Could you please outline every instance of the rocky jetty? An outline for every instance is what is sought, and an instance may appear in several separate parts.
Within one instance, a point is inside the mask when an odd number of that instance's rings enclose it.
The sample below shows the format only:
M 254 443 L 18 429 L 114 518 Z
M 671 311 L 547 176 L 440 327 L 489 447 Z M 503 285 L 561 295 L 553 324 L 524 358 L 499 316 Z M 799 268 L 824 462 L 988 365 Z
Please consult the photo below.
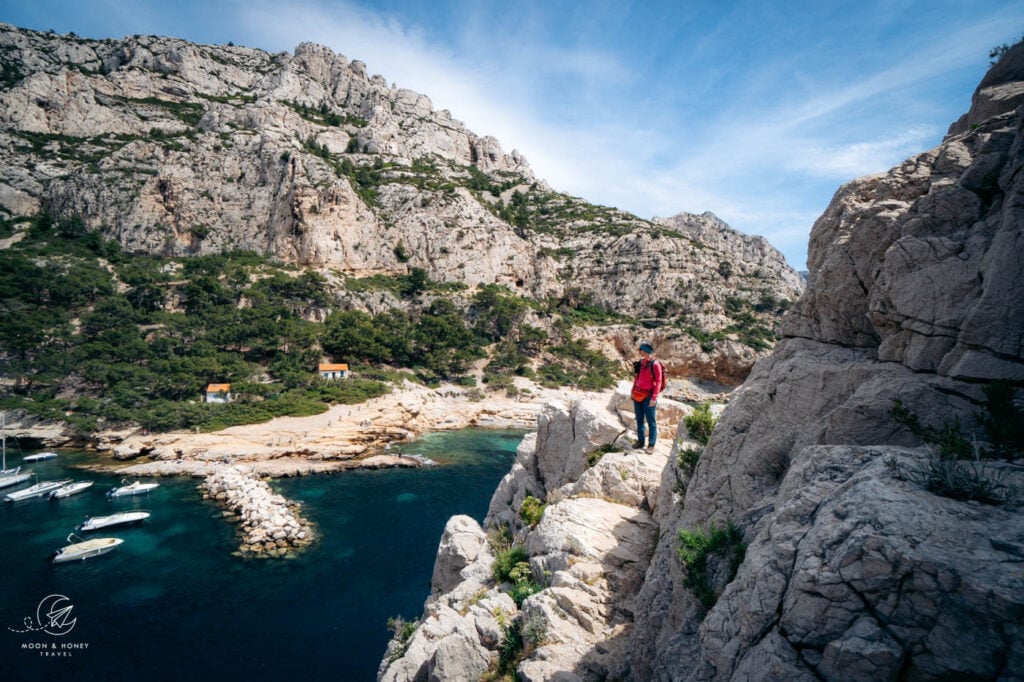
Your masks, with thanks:
M 579 454 L 614 441 L 618 421 L 593 405 L 555 406 L 544 413 L 495 495 L 485 525 L 508 523 L 523 544 L 531 579 L 544 588 L 512 609 L 506 599 L 516 585 L 496 586 L 487 569 L 501 560 L 472 520 L 456 519 L 445 530 L 423 621 L 380 670 L 385 680 L 439 679 L 452 670 L 474 679 L 485 664 L 526 680 L 1024 680 L 1024 395 L 1024 48 L 1023 43 L 1011 49 L 988 73 L 966 114 L 937 148 L 915 156 L 888 172 L 854 181 L 841 187 L 811 233 L 809 288 L 785 321 L 782 341 L 737 390 L 695 465 L 674 456 L 606 455 L 589 470 Z M 523 524 L 527 500 L 540 496 L 550 503 L 534 528 Z
M 226 518 L 239 522 L 241 539 L 240 553 L 252 557 L 284 557 L 314 540 L 312 524 L 300 516 L 298 505 L 273 492 L 269 485 L 254 474 L 237 467 L 225 466 L 206 477 L 200 487 L 206 497 L 227 508 L 230 513 Z

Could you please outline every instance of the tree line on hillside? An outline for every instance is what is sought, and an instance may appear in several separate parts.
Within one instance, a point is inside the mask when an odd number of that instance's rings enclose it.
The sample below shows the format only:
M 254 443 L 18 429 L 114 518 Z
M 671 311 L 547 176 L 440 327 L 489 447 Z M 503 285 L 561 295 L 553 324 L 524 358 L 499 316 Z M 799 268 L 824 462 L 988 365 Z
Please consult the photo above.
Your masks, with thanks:
M 172 259 L 126 253 L 75 217 L 57 219 L 44 212 L 26 223 L 3 221 L 0 235 L 24 234 L 0 255 L 0 372 L 6 379 L 0 398 L 3 408 L 22 408 L 48 419 L 68 421 L 87 431 L 115 424 L 135 424 L 159 431 L 179 428 L 212 429 L 284 415 L 316 414 L 334 403 L 356 403 L 387 392 L 396 368 L 410 370 L 401 376 L 430 384 L 445 381 L 473 384 L 466 372 L 471 362 L 489 356 L 484 380 L 492 387 L 513 390 L 512 376 L 530 376 L 546 384 L 598 388 L 612 385 L 618 365 L 573 339 L 567 322 L 555 322 L 552 334 L 523 322 L 533 303 L 491 284 L 467 298 L 449 297 L 419 269 L 393 279 L 406 306 L 375 314 L 341 309 L 325 278 L 313 272 L 302 272 L 246 252 Z M 353 364 L 359 378 L 342 382 L 321 382 L 315 368 L 324 355 Z M 199 396 L 210 382 L 231 384 L 235 401 L 225 405 L 204 405 Z M 323 323 L 310 321 L 327 313 Z

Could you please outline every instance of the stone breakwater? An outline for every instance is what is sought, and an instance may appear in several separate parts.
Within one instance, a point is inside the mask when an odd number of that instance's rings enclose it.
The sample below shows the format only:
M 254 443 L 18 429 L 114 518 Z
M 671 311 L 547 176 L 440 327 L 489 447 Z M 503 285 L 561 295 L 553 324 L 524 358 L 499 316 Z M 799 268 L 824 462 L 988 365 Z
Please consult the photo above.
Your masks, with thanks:
M 299 505 L 274 492 L 269 485 L 253 473 L 234 467 L 226 467 L 207 476 L 200 487 L 206 499 L 212 499 L 228 508 L 227 519 L 239 522 L 242 541 L 240 551 L 244 556 L 261 557 L 282 557 L 312 542 L 314 535 L 311 523 L 298 514 Z

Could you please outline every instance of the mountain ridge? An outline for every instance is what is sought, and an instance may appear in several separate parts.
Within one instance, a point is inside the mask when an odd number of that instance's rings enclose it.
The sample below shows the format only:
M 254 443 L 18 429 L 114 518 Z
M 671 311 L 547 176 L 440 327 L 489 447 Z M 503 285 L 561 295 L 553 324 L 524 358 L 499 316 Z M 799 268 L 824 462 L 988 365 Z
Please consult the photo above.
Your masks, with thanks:
M 312 43 L 301 43 L 292 55 L 235 47 L 194 45 L 177 39 L 136 36 L 122 40 L 86 41 L 5 27 L 0 38 L 6 73 L 13 74 L 3 92 L 6 163 L 25 170 L 33 158 L 46 164 L 41 170 L 8 173 L 0 186 L 0 203 L 10 215 L 26 215 L 45 206 L 59 215 L 75 214 L 129 250 L 170 255 L 205 254 L 229 248 L 249 248 L 301 264 L 339 268 L 354 272 L 402 272 L 413 266 L 425 267 L 432 278 L 473 284 L 498 282 L 534 296 L 560 295 L 572 285 L 581 285 L 600 303 L 639 302 L 643 291 L 619 277 L 612 288 L 576 274 L 564 255 L 570 253 L 596 274 L 616 276 L 635 251 L 656 247 L 650 238 L 664 237 L 669 259 L 684 262 L 695 277 L 718 289 L 723 283 L 713 263 L 668 229 L 616 209 L 596 206 L 558 193 L 537 179 L 519 152 L 504 153 L 495 138 L 475 136 L 447 112 L 434 111 L 429 98 L 409 90 L 389 88 L 381 76 L 368 76 L 364 65 Z M 777 252 L 764 261 L 762 286 L 779 298 L 794 298 L 801 286 Z M 650 286 L 671 291 L 685 278 L 671 270 L 655 276 Z M 587 253 L 597 235 L 614 269 Z M 401 240 L 409 257 L 405 262 L 392 253 Z M 651 263 L 656 272 L 671 262 Z

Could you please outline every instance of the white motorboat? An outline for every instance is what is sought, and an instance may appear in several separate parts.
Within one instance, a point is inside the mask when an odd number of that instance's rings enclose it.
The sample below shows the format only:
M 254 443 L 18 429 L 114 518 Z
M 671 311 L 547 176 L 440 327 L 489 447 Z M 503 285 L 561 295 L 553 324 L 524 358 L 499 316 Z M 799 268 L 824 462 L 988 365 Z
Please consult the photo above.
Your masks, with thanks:
M 149 518 L 151 514 L 145 511 L 134 511 L 112 514 L 112 515 L 88 518 L 86 521 L 78 526 L 78 530 L 85 532 L 90 531 L 94 531 L 109 527 L 118 526 L 129 525 L 142 522 Z
M 46 494 L 71 482 L 71 478 L 58 481 L 42 481 L 24 489 L 15 491 L 7 494 L 4 499 L 9 502 L 13 502 L 34 497 L 38 497 Z
M 81 492 L 93 485 L 93 481 L 75 481 L 56 489 L 49 493 L 49 497 L 53 499 L 58 499 L 67 497 Z
M 122 486 L 114 488 L 107 494 L 112 497 L 131 496 L 147 493 L 153 489 L 159 487 L 159 483 L 143 483 L 136 481 L 128 485 L 125 480 L 122 480 Z
M 35 462 L 47 460 L 56 458 L 59 456 L 58 453 L 52 452 L 44 452 L 26 456 L 23 459 L 24 462 Z
M 66 538 L 70 542 L 74 537 L 80 541 L 69 544 L 55 552 L 50 559 L 55 563 L 66 562 L 76 560 L 82 560 L 107 553 L 124 542 L 119 538 L 97 538 L 89 540 L 83 540 L 72 533 Z

